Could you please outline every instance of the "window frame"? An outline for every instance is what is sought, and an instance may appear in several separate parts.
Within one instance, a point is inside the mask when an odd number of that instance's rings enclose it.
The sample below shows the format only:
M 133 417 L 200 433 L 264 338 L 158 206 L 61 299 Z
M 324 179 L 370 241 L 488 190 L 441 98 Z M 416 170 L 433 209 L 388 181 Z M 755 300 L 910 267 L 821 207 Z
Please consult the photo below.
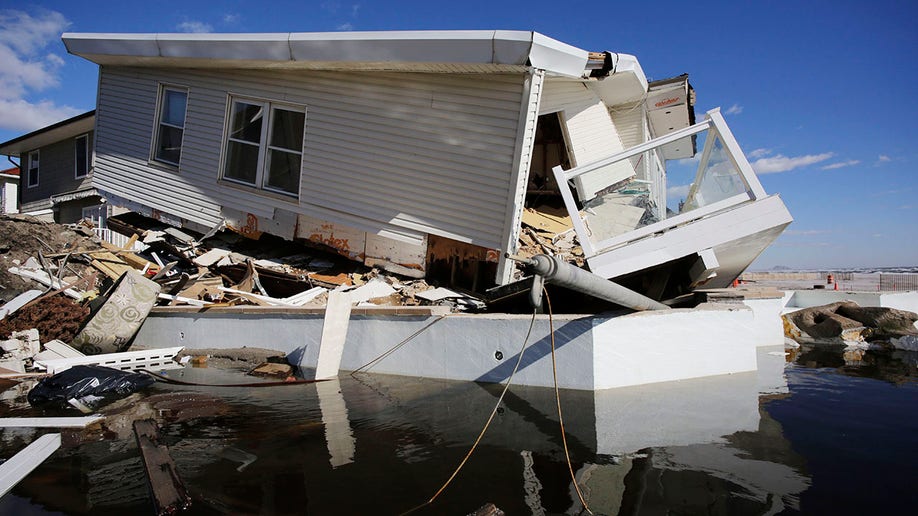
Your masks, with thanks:
M 220 167 L 220 180 L 236 186 L 252 189 L 260 193 L 276 195 L 283 199 L 294 201 L 299 201 L 306 132 L 307 105 L 241 95 L 228 94 L 227 101 Z M 228 176 L 227 171 L 229 164 L 231 142 L 243 145 L 256 145 L 250 141 L 232 137 L 235 112 L 234 108 L 237 103 L 241 103 L 260 107 L 267 116 L 263 114 L 259 140 L 255 176 L 252 182 Z M 281 188 L 273 187 L 267 184 L 268 176 L 269 156 L 272 151 L 299 155 L 299 165 L 295 190 L 291 192 Z M 297 149 L 289 149 L 272 145 L 275 116 L 277 109 L 303 114 L 303 127 L 302 138 Z
M 184 148 L 184 136 L 187 125 L 188 102 L 190 97 L 190 89 L 185 86 L 176 85 L 172 84 L 160 83 L 158 88 L 156 108 L 149 160 L 151 162 L 177 170 L 180 166 L 182 152 Z M 179 146 L 179 158 L 177 162 L 169 161 L 159 156 L 161 128 L 163 126 L 181 130 L 182 134 Z M 185 98 L 185 108 L 182 119 L 183 125 L 180 127 L 163 121 L 163 110 L 165 106 L 167 93 L 171 91 L 184 94 Z
M 89 141 L 89 133 L 85 133 L 74 138 L 74 179 L 83 179 L 90 175 L 91 168 L 91 161 Z M 79 174 L 79 168 L 80 162 L 77 147 L 78 143 L 81 138 L 84 140 L 83 147 L 85 153 L 84 160 L 85 170 L 83 174 Z
M 27 188 L 35 188 L 39 186 L 40 166 L 40 151 L 37 149 L 28 152 L 27 159 L 26 182 Z M 32 178 L 32 170 L 35 169 L 35 180 L 33 185 Z M 33 168 L 33 161 L 35 165 Z

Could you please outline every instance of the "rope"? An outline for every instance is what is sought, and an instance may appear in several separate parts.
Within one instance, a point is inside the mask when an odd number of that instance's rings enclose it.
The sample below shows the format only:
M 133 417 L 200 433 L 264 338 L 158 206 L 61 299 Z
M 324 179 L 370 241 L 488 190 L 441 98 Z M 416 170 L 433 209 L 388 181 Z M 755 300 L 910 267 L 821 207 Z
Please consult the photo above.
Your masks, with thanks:
M 560 428 L 564 451 L 567 464 L 575 490 L 582 505 L 589 514 L 593 514 L 585 500 L 576 479 L 571 462 L 566 437 L 566 431 L 564 426 L 556 367 L 555 344 L 555 339 L 553 325 L 553 316 L 550 299 L 547 291 L 543 286 L 543 291 L 548 308 L 551 348 L 552 367 L 555 395 Z
M 502 391 L 491 413 L 478 436 L 463 459 L 461 461 L 452 474 L 433 496 L 429 500 L 422 504 L 403 513 L 402 516 L 412 513 L 434 502 L 453 480 L 458 474 L 475 450 L 492 422 L 512 382 L 513 377 L 516 373 L 520 365 L 532 331 L 536 317 L 537 310 L 534 310 L 529 327 L 516 363 L 506 382 Z
M 438 322 L 439 322 L 445 318 L 450 314 L 446 314 L 440 316 L 412 334 L 382 354 L 360 367 L 350 373 L 351 376 L 370 368 L 389 356 L 401 347 L 419 335 Z
M 262 387 L 288 385 L 295 385 L 310 384 L 325 381 L 328 381 L 325 379 L 301 380 L 260 382 L 255 382 L 232 384 L 220 384 L 198 383 L 183 381 L 171 378 L 142 369 L 137 369 L 136 371 L 148 374 L 158 381 L 169 384 L 192 386 L 221 387 Z

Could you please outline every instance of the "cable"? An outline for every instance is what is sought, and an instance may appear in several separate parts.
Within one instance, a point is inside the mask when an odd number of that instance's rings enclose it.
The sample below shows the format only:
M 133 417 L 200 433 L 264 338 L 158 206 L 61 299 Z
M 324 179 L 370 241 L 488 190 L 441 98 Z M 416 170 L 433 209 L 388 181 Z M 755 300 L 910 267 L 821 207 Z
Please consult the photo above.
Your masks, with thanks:
M 534 310 L 529 327 L 516 363 L 508 378 L 500 395 L 490 415 L 472 446 L 452 474 L 433 496 L 426 502 L 403 513 L 402 516 L 412 513 L 434 502 L 458 474 L 475 450 L 488 429 L 502 402 L 512 382 L 513 377 L 518 370 L 529 341 L 536 317 L 537 310 Z
M 593 514 L 583 497 L 575 476 L 571 463 L 563 420 L 559 389 L 558 384 L 556 367 L 555 346 L 555 341 L 553 325 L 553 316 L 551 306 L 550 298 L 547 291 L 543 286 L 543 290 L 548 310 L 551 347 L 552 368 L 557 409 L 564 451 L 567 464 L 575 490 L 582 505 L 589 514 Z
M 450 314 L 446 314 L 440 316 L 394 346 L 379 356 L 367 363 L 351 372 L 350 375 L 353 376 L 358 373 L 370 368 L 390 355 L 405 344 L 425 331 L 436 323 L 446 318 Z

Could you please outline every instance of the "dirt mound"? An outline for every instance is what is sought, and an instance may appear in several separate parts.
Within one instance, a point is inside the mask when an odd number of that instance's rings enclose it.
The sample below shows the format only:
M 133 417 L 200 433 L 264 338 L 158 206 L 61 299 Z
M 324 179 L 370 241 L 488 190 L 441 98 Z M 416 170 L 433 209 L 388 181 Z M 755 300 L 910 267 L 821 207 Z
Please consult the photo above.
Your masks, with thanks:
M 22 215 L 0 216 L 0 301 L 8 301 L 25 290 L 40 288 L 38 284 L 8 272 L 9 268 L 16 265 L 16 261 L 23 263 L 30 257 L 38 257 L 38 253 L 49 254 L 92 250 L 99 249 L 100 245 L 90 236 L 70 229 L 60 224 L 44 222 L 29 216 Z M 85 265 L 70 263 L 64 276 L 80 276 L 85 270 Z

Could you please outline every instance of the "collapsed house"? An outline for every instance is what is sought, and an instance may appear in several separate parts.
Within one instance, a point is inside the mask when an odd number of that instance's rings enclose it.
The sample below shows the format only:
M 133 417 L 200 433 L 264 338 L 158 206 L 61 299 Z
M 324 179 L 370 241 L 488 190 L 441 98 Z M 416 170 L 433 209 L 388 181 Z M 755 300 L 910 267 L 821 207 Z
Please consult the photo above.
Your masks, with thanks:
M 656 299 L 674 299 L 698 286 L 727 287 L 792 220 L 779 197 L 766 194 L 717 109 L 695 123 L 694 92 L 685 76 L 649 84 L 635 56 L 606 52 L 588 52 L 530 31 L 433 31 L 427 32 L 232 34 L 63 34 L 68 51 L 100 65 L 93 184 L 112 203 L 170 224 L 204 232 L 223 225 L 251 238 L 266 233 L 323 246 L 359 262 L 410 277 L 433 278 L 477 292 L 521 278 L 514 256 L 531 233 L 523 230 L 527 217 L 548 215 L 561 229 L 547 234 L 551 244 L 576 236 L 577 254 L 592 272 Z M 691 189 L 677 210 L 667 209 L 667 162 L 697 160 Z

